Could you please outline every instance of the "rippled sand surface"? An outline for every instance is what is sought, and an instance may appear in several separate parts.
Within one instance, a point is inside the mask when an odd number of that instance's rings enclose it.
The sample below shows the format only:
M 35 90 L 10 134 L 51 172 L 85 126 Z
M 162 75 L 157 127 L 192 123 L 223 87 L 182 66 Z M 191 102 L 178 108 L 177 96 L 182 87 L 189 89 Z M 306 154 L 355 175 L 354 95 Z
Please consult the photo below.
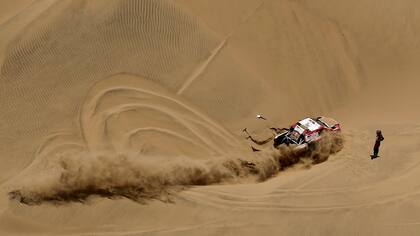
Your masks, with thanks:
M 420 140 L 419 49 L 420 36 L 416 30 L 420 25 L 419 3 L 415 1 L 338 0 L 100 0 L 3 0 L 0 6 L 0 235 L 347 235 L 416 235 L 420 230 L 420 197 L 419 170 Z M 316 155 L 323 155 L 322 163 L 314 164 L 310 158 L 297 159 L 287 150 L 274 150 L 268 144 L 261 152 L 253 153 L 242 130 L 246 127 L 254 135 L 267 138 L 270 126 L 287 127 L 300 118 L 321 115 L 336 118 L 342 125 L 342 136 L 326 138 Z M 376 129 L 381 129 L 385 138 L 378 159 L 370 160 Z M 267 117 L 267 121 L 254 119 L 260 113 Z

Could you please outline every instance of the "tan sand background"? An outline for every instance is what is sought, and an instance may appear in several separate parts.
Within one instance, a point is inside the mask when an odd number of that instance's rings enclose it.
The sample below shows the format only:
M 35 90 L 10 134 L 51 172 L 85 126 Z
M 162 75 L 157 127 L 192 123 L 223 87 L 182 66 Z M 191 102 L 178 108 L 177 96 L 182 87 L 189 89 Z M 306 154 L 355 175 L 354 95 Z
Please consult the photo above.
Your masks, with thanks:
M 420 230 L 420 137 L 419 109 L 420 67 L 420 2 L 413 0 L 392 1 L 388 0 L 167 0 L 3 0 L 0 4 L 0 235 L 346 235 L 417 235 Z M 317 115 L 331 116 L 341 122 L 345 141 L 344 149 L 322 164 L 290 168 L 261 183 L 240 170 L 233 177 L 231 170 L 237 167 L 235 162 L 227 169 L 219 164 L 227 160 L 263 158 L 262 176 L 270 172 L 267 167 L 273 157 L 254 157 L 241 131 L 246 126 L 255 134 L 264 136 L 268 125 L 286 126 L 297 119 Z M 145 191 L 145 201 L 140 203 L 123 197 L 90 197 L 84 202 L 48 202 L 48 197 L 59 191 L 68 191 L 73 194 L 82 188 L 115 186 L 125 194 L 138 194 L 139 189 L 131 190 L 133 184 Z M 382 129 L 385 138 L 379 158 L 373 161 L 369 158 L 377 129 Z M 40 204 L 27 205 L 10 199 L 8 193 L 15 190 L 34 198 L 44 197 Z M 168 194 L 162 186 L 201 184 Z M 262 122 L 255 119 L 257 113 L 263 113 L 271 121 Z

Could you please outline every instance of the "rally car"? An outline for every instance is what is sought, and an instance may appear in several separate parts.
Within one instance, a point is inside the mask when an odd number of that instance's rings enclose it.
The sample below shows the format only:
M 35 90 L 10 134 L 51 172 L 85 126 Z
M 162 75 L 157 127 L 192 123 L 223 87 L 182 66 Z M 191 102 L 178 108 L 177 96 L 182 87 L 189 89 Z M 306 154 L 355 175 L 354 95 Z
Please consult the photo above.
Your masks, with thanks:
M 276 148 L 283 144 L 288 145 L 286 146 L 292 145 L 294 150 L 306 150 L 310 147 L 313 147 L 316 142 L 322 138 L 323 132 L 340 132 L 341 130 L 340 124 L 336 121 L 330 118 L 320 116 L 316 118 L 306 118 L 299 121 L 294 124 L 288 128 L 270 128 L 274 133 L 274 135 L 266 139 L 262 140 L 256 139 L 248 132 L 246 128 L 242 130 L 247 134 L 247 139 L 258 145 L 264 145 L 269 142 L 273 140 L 273 146 Z M 267 121 L 267 119 L 261 115 L 257 115 L 257 119 L 259 119 Z M 260 151 L 260 149 L 251 146 L 253 151 Z
M 340 124 L 336 121 L 330 118 L 324 117 L 319 117 L 315 118 L 306 118 L 301 120 L 294 124 L 288 129 L 275 129 L 276 133 L 274 137 L 274 141 L 273 146 L 277 148 L 281 144 L 291 145 L 296 145 L 296 148 L 301 149 L 306 149 L 311 144 L 316 142 L 322 138 L 321 134 L 324 132 L 340 132 L 341 130 Z

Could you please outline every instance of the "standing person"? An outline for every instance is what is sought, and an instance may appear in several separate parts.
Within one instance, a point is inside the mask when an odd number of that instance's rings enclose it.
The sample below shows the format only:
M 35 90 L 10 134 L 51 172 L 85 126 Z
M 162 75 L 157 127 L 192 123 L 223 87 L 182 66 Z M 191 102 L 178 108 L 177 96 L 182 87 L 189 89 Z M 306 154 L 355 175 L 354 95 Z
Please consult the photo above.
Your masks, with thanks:
M 376 139 L 373 151 L 373 155 L 370 157 L 373 159 L 378 157 L 379 149 L 379 148 L 382 140 L 383 142 L 384 138 L 382 134 L 381 130 L 377 130 L 376 133 Z

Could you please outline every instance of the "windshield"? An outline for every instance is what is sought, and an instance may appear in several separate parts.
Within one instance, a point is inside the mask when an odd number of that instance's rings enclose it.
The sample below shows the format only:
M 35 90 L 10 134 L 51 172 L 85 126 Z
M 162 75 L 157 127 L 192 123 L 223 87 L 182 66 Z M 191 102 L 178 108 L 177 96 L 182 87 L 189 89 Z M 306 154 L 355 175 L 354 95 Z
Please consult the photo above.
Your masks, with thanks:
M 296 125 L 294 129 L 294 131 L 295 131 L 300 134 L 302 134 L 303 133 L 306 128 L 307 130 L 307 128 L 299 123 L 299 124 Z
M 299 133 L 295 130 L 291 132 L 290 137 L 290 138 L 296 142 L 297 142 L 300 136 L 300 133 Z

